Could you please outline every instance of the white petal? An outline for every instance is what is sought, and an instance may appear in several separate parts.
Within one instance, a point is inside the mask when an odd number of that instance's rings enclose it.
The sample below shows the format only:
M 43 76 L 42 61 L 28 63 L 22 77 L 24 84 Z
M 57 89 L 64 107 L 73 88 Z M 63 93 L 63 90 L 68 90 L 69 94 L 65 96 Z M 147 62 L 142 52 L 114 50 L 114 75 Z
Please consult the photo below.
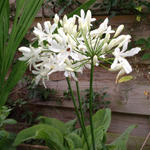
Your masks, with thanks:
M 115 48 L 114 52 L 112 53 L 115 57 L 119 57 L 120 55 L 120 48 L 116 47 L 118 48 Z
M 100 28 L 101 28 L 105 30 L 107 28 L 108 22 L 109 21 L 107 17 L 101 25 L 100 23 Z
M 80 15 L 81 13 L 81 18 L 84 19 L 85 15 L 85 13 L 83 9 L 81 9 Z
M 26 53 L 30 53 L 31 52 L 30 48 L 26 47 L 20 47 L 18 50 L 21 52 Z
M 53 33 L 57 27 L 57 24 L 53 24 L 51 27 L 51 33 Z
M 78 54 L 74 53 L 71 53 L 70 55 L 75 61 L 79 61 L 79 59 Z
M 54 21 L 57 25 L 59 21 L 59 16 L 56 14 L 55 13 Z
M 111 66 L 111 69 L 118 70 L 118 66 L 119 68 L 118 63 L 118 59 L 116 58 L 115 57 L 114 61 Z
M 128 61 L 124 58 L 121 58 L 121 61 L 123 62 L 121 62 L 124 69 L 127 74 L 130 74 L 128 73 L 132 72 L 132 68 Z
M 49 33 L 51 24 L 50 21 L 45 21 L 47 22 L 44 22 L 45 31 L 48 33 Z
M 18 60 L 23 61 L 29 60 L 28 59 L 28 58 L 23 56 L 23 57 L 18 58 Z
M 132 49 L 122 54 L 123 57 L 127 57 L 134 56 L 136 53 L 137 55 L 140 50 L 141 52 L 141 48 L 137 47 L 136 48 L 132 48 Z
M 128 42 L 125 42 L 123 46 L 121 53 L 122 51 L 122 53 L 126 51 L 128 46 Z
M 40 30 L 42 30 L 42 27 L 40 23 L 37 23 L 37 28 Z

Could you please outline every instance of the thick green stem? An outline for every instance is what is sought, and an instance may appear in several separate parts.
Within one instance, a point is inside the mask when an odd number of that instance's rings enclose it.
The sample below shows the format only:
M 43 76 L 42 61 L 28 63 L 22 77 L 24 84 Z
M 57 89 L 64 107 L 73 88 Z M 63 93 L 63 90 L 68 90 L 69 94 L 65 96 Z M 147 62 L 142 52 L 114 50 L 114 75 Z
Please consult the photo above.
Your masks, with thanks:
M 93 57 L 91 60 L 91 65 L 90 80 L 90 94 L 89 105 L 89 109 L 90 123 L 91 134 L 92 138 L 92 142 L 93 150 L 96 150 L 95 145 L 94 131 L 93 126 L 93 122 L 92 118 L 93 114 L 93 74 L 94 70 Z
M 78 81 L 76 81 L 76 85 L 78 100 L 79 106 L 81 118 L 82 126 L 83 124 L 83 129 L 85 134 L 84 135 L 85 140 L 87 144 L 88 150 L 90 150 L 90 148 L 87 137 L 87 132 L 85 126 L 85 122 L 83 110 L 82 104 L 80 96 L 80 93 Z M 77 77 L 77 72 L 76 75 Z
M 68 85 L 71 95 L 72 99 L 75 109 L 76 114 L 79 122 L 82 129 L 85 140 L 87 144 L 88 150 L 90 150 L 90 149 L 87 138 L 85 131 L 85 126 L 82 121 L 80 115 L 76 102 L 75 97 L 72 90 L 69 78 L 68 77 L 66 78 Z

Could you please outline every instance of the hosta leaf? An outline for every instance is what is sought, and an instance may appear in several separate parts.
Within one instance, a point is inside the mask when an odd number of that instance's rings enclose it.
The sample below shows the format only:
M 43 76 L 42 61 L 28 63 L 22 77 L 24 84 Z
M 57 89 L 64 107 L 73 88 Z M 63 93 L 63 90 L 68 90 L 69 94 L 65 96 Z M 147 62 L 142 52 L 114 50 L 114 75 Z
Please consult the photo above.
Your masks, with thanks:
M 75 130 L 75 126 L 77 122 L 77 119 L 76 119 L 69 121 L 65 123 L 66 126 L 69 133 L 70 133 Z
M 94 130 L 95 143 L 96 147 L 97 150 L 101 150 L 102 146 L 102 142 L 105 134 L 105 129 L 101 126 L 100 126 Z M 88 136 L 88 138 L 89 144 L 92 149 L 92 137 L 90 133 Z M 88 150 L 87 145 L 84 141 L 84 148 L 82 149 L 87 150 L 87 148 Z
M 14 145 L 16 146 L 28 140 L 33 139 L 42 139 L 48 142 L 48 141 L 50 142 L 52 142 L 50 141 L 55 142 L 56 145 L 63 145 L 64 140 L 63 137 L 63 136 L 59 130 L 49 125 L 43 124 L 39 124 L 23 130 L 20 132 L 18 134 L 15 140 Z
M 72 140 L 73 139 L 71 139 L 67 137 L 65 137 L 66 142 L 66 146 L 68 149 L 69 150 L 74 150 L 75 148 L 74 149 L 74 144 Z
M 101 127 L 99 126 L 104 127 L 105 132 L 106 132 L 110 124 L 111 120 L 111 110 L 109 109 L 101 109 L 97 111 L 96 114 L 93 115 L 93 120 L 94 128 L 98 128 Z
M 80 137 L 81 136 L 76 135 L 78 134 L 72 133 L 68 135 L 67 138 L 71 139 L 73 141 L 74 147 L 75 148 L 82 148 L 82 141 Z
M 66 134 L 67 132 L 68 131 L 66 126 L 64 122 L 61 121 L 56 119 L 57 118 L 52 118 L 41 116 L 37 119 L 40 120 L 41 123 L 51 125 L 53 127 L 57 128 L 62 134 Z

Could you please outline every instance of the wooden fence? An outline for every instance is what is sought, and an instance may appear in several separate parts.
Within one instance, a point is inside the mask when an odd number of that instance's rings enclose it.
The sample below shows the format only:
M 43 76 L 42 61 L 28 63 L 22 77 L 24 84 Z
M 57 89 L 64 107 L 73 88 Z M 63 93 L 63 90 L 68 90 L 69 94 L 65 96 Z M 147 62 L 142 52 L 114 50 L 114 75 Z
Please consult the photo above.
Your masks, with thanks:
M 109 96 L 108 100 L 111 102 L 110 107 L 112 111 L 112 120 L 111 125 L 109 129 L 110 135 L 110 140 L 113 139 L 115 134 L 119 134 L 123 132 L 128 126 L 133 124 L 137 124 L 138 126 L 132 133 L 132 139 L 129 143 L 129 150 L 139 150 L 140 147 L 144 139 L 150 131 L 150 82 L 148 72 L 150 61 L 142 61 L 138 58 L 133 58 L 131 61 L 134 70 L 132 75 L 134 75 L 134 79 L 126 83 L 123 83 L 116 85 L 115 82 L 116 73 L 113 73 L 107 70 L 97 67 L 94 72 L 94 90 L 99 91 L 103 88 L 107 87 L 106 91 Z M 134 40 L 144 37 L 150 37 L 150 22 L 148 18 L 141 22 L 136 22 L 136 16 L 129 15 L 127 16 L 116 16 L 110 19 L 110 24 L 115 28 L 121 24 L 125 24 L 125 34 L 131 34 Z M 62 120 L 66 120 L 73 119 L 74 115 L 73 110 L 73 105 L 71 101 L 64 101 L 61 105 L 53 102 L 45 103 L 48 107 L 41 106 L 44 104 L 38 103 L 31 103 L 35 106 L 36 111 L 42 111 L 44 115 L 50 116 L 54 116 Z M 64 90 L 67 90 L 67 84 L 63 75 L 63 73 L 57 73 L 51 76 L 51 80 L 46 83 L 49 88 L 53 88 L 59 91 L 61 96 Z M 89 82 L 89 71 L 87 70 L 79 77 L 80 84 L 80 88 L 82 91 L 88 88 Z M 42 18 L 41 10 L 32 26 L 36 26 L 37 22 L 42 22 L 50 18 Z M 150 150 L 150 139 L 143 150 Z M 103 19 L 107 16 L 94 16 L 99 19 Z M 75 91 L 75 84 L 72 80 L 72 86 Z

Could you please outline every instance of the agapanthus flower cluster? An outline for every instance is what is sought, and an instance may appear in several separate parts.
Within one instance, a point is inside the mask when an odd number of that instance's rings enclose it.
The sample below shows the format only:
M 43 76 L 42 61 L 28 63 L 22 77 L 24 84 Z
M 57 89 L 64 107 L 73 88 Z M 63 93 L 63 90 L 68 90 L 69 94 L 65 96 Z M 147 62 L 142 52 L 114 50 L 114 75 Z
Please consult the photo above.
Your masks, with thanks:
M 121 75 L 125 73 L 129 73 L 133 70 L 126 58 L 134 55 L 138 53 L 141 49 L 137 47 L 127 51 L 128 45 L 131 39 L 131 35 L 120 35 L 120 34 L 124 28 L 124 24 L 119 26 L 115 32 L 108 23 L 108 17 L 101 23 L 97 29 L 93 29 L 92 22 L 94 22 L 96 19 L 92 17 L 91 11 L 89 9 L 86 14 L 82 9 L 81 11 L 81 16 L 75 15 L 68 19 L 66 15 L 61 20 L 57 14 L 54 16 L 53 23 L 49 21 L 44 22 L 43 28 L 39 22 L 33 32 L 36 38 L 34 39 L 38 41 L 38 47 L 34 48 L 31 44 L 30 47 L 20 47 L 19 49 L 24 55 L 18 60 L 24 61 L 28 61 L 29 66 L 32 71 L 36 76 L 35 81 L 37 85 L 42 78 L 44 86 L 45 84 L 45 79 L 49 80 L 49 77 L 52 73 L 60 71 L 64 71 L 64 75 L 67 77 L 73 77 L 76 81 L 77 79 L 75 72 L 83 72 L 84 68 L 90 68 L 90 64 L 92 63 L 97 66 L 102 63 L 108 59 L 107 57 L 111 55 L 115 57 L 113 62 L 111 66 L 111 70 L 119 71 L 117 78 Z

